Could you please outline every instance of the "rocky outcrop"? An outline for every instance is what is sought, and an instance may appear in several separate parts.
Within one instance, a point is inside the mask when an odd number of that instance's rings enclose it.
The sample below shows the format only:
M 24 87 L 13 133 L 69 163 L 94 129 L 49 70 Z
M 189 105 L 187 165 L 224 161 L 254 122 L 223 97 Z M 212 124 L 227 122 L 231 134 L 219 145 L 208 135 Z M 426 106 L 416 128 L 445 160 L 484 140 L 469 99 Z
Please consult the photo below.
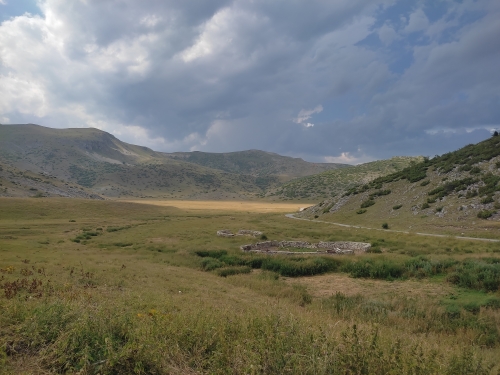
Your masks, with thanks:
M 224 229 L 222 230 L 218 230 L 217 232 L 217 236 L 226 237 L 234 237 L 235 235 L 229 230 Z
M 243 229 L 238 231 L 237 234 L 232 233 L 230 230 L 226 229 L 222 229 L 222 230 L 217 231 L 217 236 L 225 237 L 246 236 L 258 237 L 262 235 L 263 233 L 264 232 L 249 230 L 243 230 Z

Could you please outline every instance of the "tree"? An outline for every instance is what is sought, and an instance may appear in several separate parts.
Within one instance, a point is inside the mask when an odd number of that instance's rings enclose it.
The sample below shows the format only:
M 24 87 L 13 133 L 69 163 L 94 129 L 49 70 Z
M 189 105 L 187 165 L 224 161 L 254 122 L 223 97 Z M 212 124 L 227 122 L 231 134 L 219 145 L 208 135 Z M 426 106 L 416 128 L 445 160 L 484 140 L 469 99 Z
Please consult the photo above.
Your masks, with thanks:
M 493 134 L 494 137 L 497 137 L 499 135 L 498 131 L 495 131 Z

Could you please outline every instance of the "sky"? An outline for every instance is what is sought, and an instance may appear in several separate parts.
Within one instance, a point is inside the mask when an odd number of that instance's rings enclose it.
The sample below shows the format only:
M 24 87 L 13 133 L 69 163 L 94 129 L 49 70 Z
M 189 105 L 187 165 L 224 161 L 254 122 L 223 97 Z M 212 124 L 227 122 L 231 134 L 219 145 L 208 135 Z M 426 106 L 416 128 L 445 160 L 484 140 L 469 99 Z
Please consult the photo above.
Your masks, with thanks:
M 158 151 L 195 151 L 222 152 L 258 149 L 318 162 L 335 162 L 355 164 L 402 155 L 422 155 L 432 157 L 484 139 L 500 126 L 500 0 L 334 0 L 49 0 L 0 0 L 0 124 L 32 123 L 55 128 L 92 127 L 104 130 L 127 142 L 146 146 Z

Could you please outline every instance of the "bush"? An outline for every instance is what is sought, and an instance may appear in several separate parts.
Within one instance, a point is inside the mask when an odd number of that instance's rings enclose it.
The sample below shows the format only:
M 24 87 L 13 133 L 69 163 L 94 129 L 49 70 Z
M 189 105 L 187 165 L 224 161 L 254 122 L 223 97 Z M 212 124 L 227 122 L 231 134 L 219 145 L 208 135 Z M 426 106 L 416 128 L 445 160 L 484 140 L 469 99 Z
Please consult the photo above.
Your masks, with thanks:
M 201 268 L 205 271 L 211 271 L 220 268 L 224 267 L 224 263 L 223 263 L 217 259 L 206 257 L 208 258 L 204 258 L 201 262 Z
M 340 262 L 339 260 L 330 258 L 285 258 L 278 257 L 274 258 L 265 259 L 262 263 L 262 269 L 279 273 L 280 275 L 289 277 L 310 276 L 336 270 Z
M 451 259 L 439 261 L 431 261 L 424 257 L 416 257 L 405 262 L 406 271 L 405 275 L 409 277 L 415 277 L 419 278 L 428 277 L 445 273 L 453 266 L 459 262 Z
M 474 189 L 475 190 L 468 190 L 466 194 L 466 199 L 469 199 L 478 195 L 478 191 Z
M 481 201 L 482 204 L 486 204 L 494 202 L 494 200 L 492 196 L 488 196 L 484 198 Z
M 363 214 L 367 212 L 367 210 L 365 209 L 361 209 L 355 212 L 358 214 Z
M 450 274 L 447 278 L 448 281 L 461 287 L 478 290 L 481 290 L 494 292 L 498 290 L 500 286 L 500 263 L 495 263 L 495 261 L 490 259 L 474 260 L 465 260 L 462 264 L 456 266 L 454 272 Z
M 367 208 L 374 205 L 375 203 L 376 202 L 372 199 L 369 199 L 369 200 L 362 202 L 360 207 L 363 209 L 363 208 Z
M 406 268 L 401 264 L 396 263 L 385 259 L 375 261 L 371 260 L 363 260 L 347 263 L 342 267 L 342 271 L 349 273 L 351 277 L 358 278 L 367 278 L 391 280 L 403 277 Z
M 487 219 L 493 215 L 493 214 L 497 212 L 494 211 L 484 210 L 479 212 L 478 211 L 477 217 L 483 219 Z
M 383 229 L 389 229 L 389 227 L 388 223 L 383 223 L 382 226 Z
M 398 205 L 396 205 L 392 207 L 394 211 L 395 210 L 398 210 L 404 205 L 400 204 Z
M 426 180 L 424 181 L 419 185 L 422 186 L 426 186 L 430 184 L 430 180 Z
M 426 202 L 424 202 L 421 207 L 421 209 L 426 209 L 430 207 L 430 205 Z
M 481 173 L 481 169 L 480 168 L 476 166 L 477 167 L 473 167 L 470 171 L 469 173 L 473 174 L 477 174 Z
M 247 261 L 237 256 L 231 255 L 224 255 L 218 258 L 218 259 L 228 265 L 233 266 L 240 266 L 247 265 Z
M 204 250 L 202 251 L 195 251 L 195 254 L 199 256 L 199 257 L 203 257 L 220 258 L 223 256 L 227 255 L 227 251 L 225 250 Z
M 217 275 L 223 277 L 225 277 L 240 274 L 246 274 L 250 273 L 252 269 L 250 267 L 244 266 L 242 267 L 229 267 L 220 269 L 217 271 Z
M 369 195 L 370 199 L 381 196 L 388 195 L 391 193 L 391 190 L 387 189 L 388 190 L 380 190 L 376 191 L 373 193 Z

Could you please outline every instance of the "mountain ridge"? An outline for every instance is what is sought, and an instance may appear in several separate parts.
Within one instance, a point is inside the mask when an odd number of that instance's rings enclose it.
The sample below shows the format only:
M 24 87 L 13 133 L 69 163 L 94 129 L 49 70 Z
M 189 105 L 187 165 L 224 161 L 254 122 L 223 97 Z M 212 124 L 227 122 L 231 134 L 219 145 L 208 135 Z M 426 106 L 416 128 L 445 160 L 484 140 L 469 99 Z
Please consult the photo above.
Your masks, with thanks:
M 54 129 L 33 124 L 19 124 L 15 125 L 0 125 L 0 160 L 11 167 L 35 173 L 49 173 L 64 182 L 76 183 L 102 196 L 115 197 L 136 197 L 190 199 L 249 199 L 261 196 L 269 187 L 276 186 L 284 181 L 309 173 L 314 173 L 321 168 L 319 163 L 310 163 L 305 161 L 258 150 L 217 154 L 201 153 L 204 157 L 215 159 L 222 157 L 226 162 L 225 167 L 218 169 L 183 160 L 176 156 L 123 142 L 109 133 L 93 128 Z M 337 164 L 325 164 L 327 168 L 336 168 Z M 238 166 L 237 171 L 231 170 L 228 166 Z M 184 152 L 183 157 L 192 157 Z M 287 173 L 278 174 L 281 169 Z

